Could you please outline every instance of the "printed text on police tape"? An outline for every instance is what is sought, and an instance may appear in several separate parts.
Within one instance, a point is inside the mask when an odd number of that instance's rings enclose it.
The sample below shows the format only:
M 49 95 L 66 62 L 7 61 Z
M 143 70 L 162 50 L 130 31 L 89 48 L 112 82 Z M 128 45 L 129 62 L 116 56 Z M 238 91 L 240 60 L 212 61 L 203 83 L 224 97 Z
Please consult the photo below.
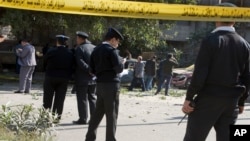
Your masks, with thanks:
M 76 14 L 98 16 L 125 17 L 130 18 L 160 19 L 167 20 L 175 20 L 198 21 L 229 21 L 246 22 L 250 22 L 250 8 L 238 7 L 229 7 L 207 6 L 188 5 L 174 4 L 159 3 L 141 2 L 131 1 L 109 0 L 47 0 L 0 0 L 0 7 L 13 8 L 28 10 L 42 11 L 47 12 L 52 12 L 70 14 Z

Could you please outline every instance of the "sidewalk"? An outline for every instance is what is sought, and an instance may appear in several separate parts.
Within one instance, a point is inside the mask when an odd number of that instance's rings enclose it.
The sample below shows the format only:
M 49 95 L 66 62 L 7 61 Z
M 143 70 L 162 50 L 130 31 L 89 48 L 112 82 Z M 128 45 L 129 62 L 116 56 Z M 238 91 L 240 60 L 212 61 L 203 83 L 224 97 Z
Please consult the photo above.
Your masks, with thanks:
M 153 96 L 153 92 L 149 93 L 137 94 L 120 94 L 120 108 L 118 120 L 117 133 L 116 137 L 118 141 L 181 141 L 184 135 L 186 126 L 186 119 L 178 126 L 177 124 L 183 116 L 181 109 L 184 97 L 173 97 L 169 96 L 164 99 L 162 95 Z M 59 126 L 56 127 L 57 133 L 57 141 L 84 141 L 87 130 L 88 125 L 73 125 L 71 121 L 78 119 L 77 106 L 76 99 L 75 95 L 70 94 L 71 86 L 68 90 L 67 96 L 65 102 L 63 115 Z M 14 94 L 13 91 L 17 89 L 18 83 L 5 83 L 0 86 L 0 105 L 5 104 L 10 100 L 12 105 L 19 104 L 28 104 L 32 103 L 39 108 L 42 104 L 42 84 L 34 84 L 33 87 L 32 93 L 38 94 L 37 99 L 36 99 L 31 95 Z M 238 119 L 237 124 L 250 124 L 250 103 L 247 103 L 245 109 L 245 113 L 239 116 L 239 121 Z M 97 141 L 105 141 L 105 119 L 103 119 L 101 124 L 98 130 L 97 137 Z M 215 141 L 215 134 L 213 130 L 212 130 L 207 139 L 207 141 Z

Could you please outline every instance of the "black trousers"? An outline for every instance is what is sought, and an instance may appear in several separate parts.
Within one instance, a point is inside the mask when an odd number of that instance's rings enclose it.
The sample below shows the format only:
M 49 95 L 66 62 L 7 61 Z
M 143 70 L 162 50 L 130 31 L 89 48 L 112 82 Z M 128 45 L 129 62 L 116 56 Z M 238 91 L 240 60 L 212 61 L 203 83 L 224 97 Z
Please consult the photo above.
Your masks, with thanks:
M 43 87 L 44 92 L 43 99 L 43 107 L 46 109 L 52 109 L 53 114 L 54 113 L 57 113 L 59 117 L 58 117 L 60 120 L 63 111 L 63 107 L 66 94 L 67 91 L 68 79 L 62 78 L 50 77 L 46 76 L 45 78 L 44 85 L 44 89 Z M 54 104 L 53 101 L 53 97 L 54 99 Z M 53 102 L 53 106 L 52 104 Z
M 119 101 L 120 87 L 120 83 L 97 83 L 97 87 L 96 92 L 97 96 L 96 109 L 92 116 L 91 117 L 89 124 L 88 131 L 86 137 L 86 141 L 95 141 L 96 139 L 96 135 L 97 129 L 105 113 L 106 117 L 106 141 L 116 141 L 115 137 L 117 122 L 118 115 Z
M 95 110 L 96 106 L 96 93 L 95 95 L 96 89 L 96 85 L 76 85 L 76 91 L 77 103 L 79 118 L 79 120 L 86 122 L 87 122 L 88 116 L 88 106 L 90 109 L 90 115 L 92 115 Z
M 184 139 L 184 141 L 205 141 L 206 138 L 210 131 L 213 126 L 216 132 L 216 141 L 229 141 L 229 131 L 230 133 L 229 125 L 234 124 L 236 121 L 238 114 L 238 108 L 237 106 L 238 98 L 226 97 L 220 97 L 205 95 L 201 95 L 200 97 L 199 95 L 196 105 L 195 110 L 189 115 L 187 124 L 186 133 Z

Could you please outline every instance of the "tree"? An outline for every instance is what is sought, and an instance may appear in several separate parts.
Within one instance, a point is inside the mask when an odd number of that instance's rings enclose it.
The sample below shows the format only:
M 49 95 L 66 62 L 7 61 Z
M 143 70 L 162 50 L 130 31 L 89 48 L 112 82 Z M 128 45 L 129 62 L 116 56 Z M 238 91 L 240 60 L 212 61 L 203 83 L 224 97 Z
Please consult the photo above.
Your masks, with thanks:
M 72 38 L 71 46 L 74 44 L 75 32 L 81 30 L 87 32 L 90 36 L 91 41 L 96 44 L 100 43 L 102 39 L 103 35 L 108 27 L 114 27 L 119 29 L 125 37 L 125 39 L 122 43 L 120 49 L 123 56 L 127 56 L 130 52 L 136 56 L 140 54 L 144 51 L 152 51 L 156 49 L 163 49 L 167 47 L 164 39 L 160 40 L 162 33 L 161 28 L 170 28 L 174 21 L 169 21 L 159 24 L 159 20 L 139 19 L 126 18 L 104 17 L 90 16 L 74 15 L 42 12 L 30 11 L 19 10 L 13 9 L 7 9 L 1 18 L 1 24 L 6 25 L 12 25 L 12 32 L 15 36 L 18 39 L 24 36 L 31 37 L 33 43 L 39 45 L 43 45 L 48 42 L 51 42 L 55 35 L 56 34 L 63 34 L 65 33 Z M 193 0 L 138 0 L 136 1 L 175 3 L 189 3 L 193 4 L 197 1 Z
M 12 33 L 16 38 L 18 40 L 23 37 L 30 38 L 34 44 L 36 44 L 40 45 L 45 43 L 52 39 L 53 33 L 57 32 L 62 33 L 65 26 L 65 20 L 63 19 L 61 14 L 50 13 L 31 11 L 20 10 L 14 9 L 6 9 L 6 10 L 1 19 L 2 24 L 5 25 L 11 25 L 12 29 Z

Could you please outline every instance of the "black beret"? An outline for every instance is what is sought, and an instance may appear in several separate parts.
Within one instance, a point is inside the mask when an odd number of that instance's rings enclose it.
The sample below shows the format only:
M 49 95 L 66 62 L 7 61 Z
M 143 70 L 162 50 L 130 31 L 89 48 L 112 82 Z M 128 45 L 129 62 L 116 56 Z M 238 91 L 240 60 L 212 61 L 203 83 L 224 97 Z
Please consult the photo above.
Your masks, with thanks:
M 230 7 L 237 7 L 237 6 L 231 3 L 227 2 L 222 2 L 224 3 L 220 3 L 215 6 L 217 6 Z
M 81 31 L 77 31 L 76 34 L 76 35 L 84 38 L 88 38 L 90 36 L 86 33 Z
M 124 40 L 124 37 L 122 35 L 117 29 L 113 28 L 109 28 L 107 33 L 106 36 L 107 37 L 111 37 L 112 38 L 113 37 L 121 39 L 119 40 Z

